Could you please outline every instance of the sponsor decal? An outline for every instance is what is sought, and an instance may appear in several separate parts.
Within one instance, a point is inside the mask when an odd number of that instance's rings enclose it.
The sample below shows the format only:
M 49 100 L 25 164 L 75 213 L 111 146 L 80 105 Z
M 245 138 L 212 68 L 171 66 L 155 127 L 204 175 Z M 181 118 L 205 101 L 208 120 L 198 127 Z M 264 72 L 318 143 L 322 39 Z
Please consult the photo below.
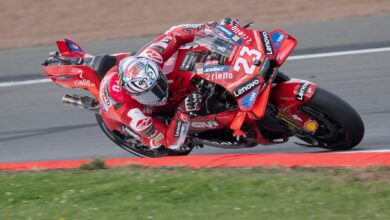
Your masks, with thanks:
M 76 86 L 83 86 L 94 87 L 95 85 L 96 84 L 89 82 L 91 81 L 86 79 L 82 79 L 80 80 L 75 80 L 74 83 Z
M 165 37 L 159 41 L 155 43 L 154 42 L 151 46 L 152 48 L 157 50 L 162 53 L 167 49 L 168 45 L 168 44 L 172 39 L 172 37 L 171 36 L 167 36 Z
M 318 127 L 318 123 L 314 120 L 309 120 L 304 123 L 304 127 L 308 132 L 315 133 L 317 131 Z
M 241 102 L 244 108 L 251 108 L 253 105 L 256 99 L 259 89 L 260 88 L 256 88 L 255 90 L 241 99 Z
M 231 79 L 233 78 L 233 74 L 229 72 L 224 72 L 222 73 L 211 73 L 207 75 L 207 80 L 224 80 Z
M 135 128 L 140 131 L 144 130 L 150 126 L 151 126 L 152 122 L 152 120 L 149 116 L 149 118 L 142 119 L 137 121 L 136 123 L 136 127 Z
M 237 44 L 241 45 L 242 43 L 242 39 L 234 33 L 226 28 L 220 25 L 216 25 L 215 28 L 216 29 L 223 33 L 225 36 L 231 39 L 237 43 Z
M 182 123 L 179 119 L 176 124 L 174 135 L 174 137 L 179 137 L 181 132 L 182 127 Z
M 122 130 L 127 134 L 131 136 L 137 140 L 141 140 L 141 136 L 138 134 L 134 132 L 129 128 L 125 126 L 122 125 Z
M 113 87 L 111 87 L 114 92 L 120 93 L 122 90 L 122 86 L 120 84 L 119 80 L 116 80 L 114 84 L 111 86 Z
M 191 122 L 191 127 L 196 128 L 209 128 L 211 129 L 216 128 L 220 125 L 215 121 L 208 121 L 206 122 Z
M 106 94 L 106 93 L 102 95 L 100 95 L 101 99 L 102 108 L 104 112 L 107 112 L 110 106 L 111 106 L 111 102 L 109 97 Z
M 189 123 L 182 123 L 180 134 L 175 143 L 174 143 L 170 146 L 168 147 L 171 149 L 177 149 L 181 147 L 185 141 L 186 140 L 189 127 Z
M 66 40 L 66 44 L 67 44 L 69 50 L 75 52 L 82 52 L 81 48 L 71 41 Z
M 150 49 L 147 49 L 145 50 L 138 55 L 143 56 L 151 59 L 156 62 L 161 64 L 163 63 L 163 59 L 160 53 L 154 50 Z
M 233 90 L 233 93 L 235 97 L 239 97 L 245 94 L 255 87 L 260 84 L 260 83 L 259 79 L 255 77 L 256 78 L 253 78 L 247 82 L 241 85 L 237 88 Z
M 239 27 L 235 26 L 234 27 L 233 25 L 232 30 L 236 35 L 236 37 L 240 38 L 248 44 L 250 44 L 252 42 L 252 38 L 243 32 Z
M 267 32 L 260 32 L 261 37 L 264 48 L 265 51 L 267 55 L 272 55 L 273 53 L 273 51 L 271 43 L 270 38 Z
M 311 84 L 308 82 L 304 82 L 306 83 L 302 83 L 299 87 L 297 91 L 296 98 L 296 99 L 300 101 L 304 101 L 304 97 L 308 89 Z
M 95 84 L 90 82 L 90 80 L 84 78 L 83 75 L 84 74 L 81 70 L 80 76 L 79 74 L 80 80 L 75 80 L 74 83 L 76 86 L 85 86 L 94 87 L 95 85 Z
M 226 145 L 226 146 L 231 145 L 238 144 L 236 143 L 231 142 L 227 141 L 225 142 L 211 141 L 207 140 L 203 140 L 201 141 L 205 144 L 216 145 Z
M 108 90 L 108 84 L 109 78 L 105 78 L 101 83 L 99 94 L 100 99 L 100 103 L 103 111 L 106 112 L 107 112 L 109 108 L 112 104 L 111 98 L 110 98 Z
M 216 72 L 225 72 L 229 71 L 230 67 L 231 66 L 224 65 L 208 66 L 203 66 L 199 65 L 200 67 L 195 68 L 195 73 L 198 74 L 204 74 Z
M 210 66 L 214 65 L 214 66 L 219 64 L 219 61 L 217 60 L 209 60 L 205 62 L 204 65 L 206 66 Z
M 164 33 L 167 34 L 168 34 L 174 30 L 178 28 L 182 28 L 184 32 L 189 34 L 193 30 L 199 30 L 205 25 L 203 24 L 184 24 L 182 25 L 172 26 L 169 30 Z
M 127 113 L 127 116 L 131 118 L 130 127 L 136 131 L 138 132 L 146 129 L 152 125 L 152 118 L 144 115 L 141 111 L 140 109 L 136 108 L 132 109 Z
M 150 139 L 155 141 L 156 142 L 160 142 L 164 137 L 164 135 L 160 132 L 158 130 L 154 129 L 153 134 L 152 133 L 149 137 Z
M 183 28 L 188 29 L 197 29 L 197 30 L 201 29 L 204 25 L 205 24 L 185 24 L 184 23 Z
M 284 35 L 283 34 L 279 32 L 274 32 L 276 33 L 273 33 L 271 37 L 272 39 L 275 50 L 277 50 L 280 46 L 284 38 Z
M 233 57 L 234 59 L 234 55 L 235 55 L 238 48 L 237 44 L 236 46 L 235 44 L 231 51 L 228 59 L 230 61 L 232 61 Z
M 197 56 L 195 53 L 187 53 L 184 58 L 180 66 L 179 70 L 187 71 L 192 70 L 194 64 L 195 64 Z
M 220 31 L 226 36 L 230 38 L 232 38 L 235 34 L 223 26 L 219 25 L 216 25 L 215 28 Z
M 185 24 L 187 25 L 183 25 L 183 31 L 186 33 L 191 33 L 191 31 L 195 30 L 199 30 L 205 25 L 201 24 Z

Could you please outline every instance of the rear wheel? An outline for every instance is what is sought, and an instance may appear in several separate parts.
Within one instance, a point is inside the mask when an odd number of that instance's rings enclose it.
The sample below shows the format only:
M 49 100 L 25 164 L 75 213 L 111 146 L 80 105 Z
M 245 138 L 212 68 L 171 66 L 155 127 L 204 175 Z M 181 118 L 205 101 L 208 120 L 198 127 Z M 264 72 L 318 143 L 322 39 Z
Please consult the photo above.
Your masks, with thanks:
M 356 111 L 346 102 L 335 95 L 318 87 L 313 97 L 306 103 L 299 108 L 299 112 L 318 122 L 318 128 L 314 134 L 307 134 L 297 135 L 297 137 L 315 146 L 333 150 L 347 150 L 352 148 L 359 144 L 364 135 L 364 126 L 362 120 Z
M 103 120 L 100 114 L 95 114 L 95 116 L 99 126 L 109 139 L 110 139 L 120 147 L 125 150 L 139 157 L 147 157 L 151 158 L 155 157 L 174 156 L 183 156 L 187 155 L 192 151 L 192 147 L 184 147 L 179 150 L 171 150 L 164 147 L 161 147 L 157 149 L 150 149 L 149 147 L 145 146 L 139 141 L 132 138 L 127 137 L 117 131 L 112 131 L 108 129 Z

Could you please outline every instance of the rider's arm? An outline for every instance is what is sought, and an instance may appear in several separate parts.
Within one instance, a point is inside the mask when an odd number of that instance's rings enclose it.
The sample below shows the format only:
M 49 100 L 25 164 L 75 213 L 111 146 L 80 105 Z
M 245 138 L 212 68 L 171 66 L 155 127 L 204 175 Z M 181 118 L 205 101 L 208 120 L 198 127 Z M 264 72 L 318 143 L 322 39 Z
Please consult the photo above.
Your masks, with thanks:
M 203 24 L 185 24 L 172 27 L 162 35 L 158 37 L 142 48 L 137 54 L 141 56 L 149 57 L 149 58 L 154 60 L 161 68 L 164 62 L 168 59 L 182 46 L 187 43 L 192 42 L 197 34 L 202 30 L 215 26 L 218 22 L 208 22 Z M 239 25 L 238 19 L 232 18 L 226 18 L 222 20 L 221 19 L 220 24 L 233 25 Z
M 166 147 L 172 149 L 176 149 L 183 145 L 185 141 L 189 127 L 189 122 L 190 118 L 186 110 L 179 109 L 175 114 L 170 123 L 167 125 L 162 121 L 159 118 L 151 116 L 148 112 L 148 107 L 143 106 L 138 103 L 129 103 L 123 108 L 127 108 L 123 111 L 121 118 L 122 122 L 131 128 L 133 132 L 139 134 L 141 140 L 144 144 L 154 148 L 164 145 Z
M 189 123 L 190 117 L 188 112 L 197 108 L 198 108 L 199 96 L 195 96 L 191 95 L 185 99 L 176 112 L 170 123 L 166 125 L 160 120 L 145 113 L 142 105 L 136 108 L 133 106 L 128 106 L 127 114 L 122 114 L 122 120 L 127 124 L 136 132 L 142 136 L 142 142 L 152 147 L 163 145 L 168 148 L 175 149 L 179 148 L 185 141 L 190 124 Z M 147 57 L 153 60 L 161 67 L 165 61 L 183 45 L 193 41 L 197 33 L 208 26 L 215 24 L 216 23 L 209 23 L 207 24 L 191 24 L 176 26 L 170 29 L 162 35 L 158 37 L 143 48 L 138 53 L 138 55 Z M 140 127 L 136 125 L 142 125 L 147 122 L 147 125 Z
M 190 118 L 189 113 L 199 110 L 202 97 L 198 94 L 191 94 L 180 104 L 178 109 L 169 124 L 165 125 L 162 121 L 155 117 L 144 114 L 145 110 L 140 108 L 129 108 L 128 114 L 123 114 L 123 121 L 127 122 L 133 130 L 142 136 L 143 143 L 153 147 L 163 145 L 168 148 L 177 149 L 184 144 L 190 125 Z M 210 28 L 216 24 L 216 22 L 210 22 L 205 24 L 191 24 L 181 25 L 173 27 L 163 34 L 148 44 L 138 52 L 138 55 L 147 57 L 153 60 L 162 68 L 164 62 L 168 59 L 183 45 L 193 41 L 197 33 L 206 28 Z
M 138 55 L 148 57 L 156 62 L 161 68 L 165 61 L 171 57 L 181 46 L 185 44 L 193 41 L 196 35 L 199 31 L 204 29 L 215 24 L 214 22 L 210 22 L 206 24 L 187 24 L 183 25 L 175 26 L 171 28 L 162 35 L 158 37 L 152 41 L 144 47 L 138 52 Z

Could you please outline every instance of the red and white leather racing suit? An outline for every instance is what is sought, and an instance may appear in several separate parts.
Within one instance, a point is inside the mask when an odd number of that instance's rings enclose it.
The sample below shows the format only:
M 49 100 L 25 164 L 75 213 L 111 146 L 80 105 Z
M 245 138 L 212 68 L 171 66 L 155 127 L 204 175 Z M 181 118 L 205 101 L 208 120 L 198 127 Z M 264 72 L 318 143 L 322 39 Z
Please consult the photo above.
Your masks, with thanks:
M 168 125 L 164 124 L 160 119 L 151 115 L 154 107 L 150 106 L 145 106 L 139 103 L 134 99 L 129 96 L 119 83 L 117 71 L 110 71 L 103 79 L 100 86 L 100 104 L 103 120 L 116 120 L 127 126 L 127 133 L 142 141 L 142 143 L 152 148 L 156 148 L 162 145 L 171 149 L 177 149 L 185 142 L 189 126 L 189 122 L 190 118 L 188 113 L 191 111 L 184 102 L 180 105 L 171 121 Z M 168 59 L 183 45 L 193 41 L 196 34 L 203 29 L 213 27 L 216 23 L 210 22 L 206 24 L 190 24 L 177 26 L 173 27 L 162 35 L 158 37 L 140 50 L 136 55 L 147 57 L 154 61 L 162 68 L 164 62 Z

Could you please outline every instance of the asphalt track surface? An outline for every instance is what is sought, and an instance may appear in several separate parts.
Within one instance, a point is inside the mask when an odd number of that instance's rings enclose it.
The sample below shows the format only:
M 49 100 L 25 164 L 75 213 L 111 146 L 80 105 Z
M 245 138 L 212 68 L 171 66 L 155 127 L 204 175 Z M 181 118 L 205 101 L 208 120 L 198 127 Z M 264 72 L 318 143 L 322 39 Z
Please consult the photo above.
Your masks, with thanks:
M 95 156 L 104 157 L 128 157 L 132 156 L 109 141 L 97 126 L 93 114 L 73 107 L 65 106 L 61 103 L 62 94 L 81 94 L 79 91 L 61 88 L 51 83 L 42 83 L 20 86 L 0 87 L 0 162 L 48 160 L 73 159 L 87 159 Z M 282 70 L 291 77 L 305 79 L 315 82 L 319 86 L 335 93 L 352 105 L 360 114 L 365 124 L 366 130 L 365 136 L 360 145 L 355 148 L 356 151 L 377 150 L 390 150 L 390 95 L 390 52 L 377 52 L 321 58 L 290 60 L 283 66 Z M 390 17 L 376 17 L 358 18 L 335 22 L 312 23 L 282 27 L 296 37 L 300 43 L 294 55 L 301 55 L 319 53 L 373 48 L 390 47 Z M 0 82 L 19 81 L 35 79 L 40 79 L 40 64 L 44 59 L 49 51 L 55 50 L 55 46 L 43 46 L 41 47 L 0 50 Z M 309 148 L 302 148 L 291 141 L 281 145 L 259 146 L 254 148 L 233 150 L 206 147 L 202 149 L 195 149 L 192 154 L 272 153 L 312 153 L 325 152 L 321 149 Z M 137 49 L 153 38 L 139 38 L 137 39 L 124 39 L 84 44 L 84 49 L 92 54 L 99 54 L 133 50 Z

